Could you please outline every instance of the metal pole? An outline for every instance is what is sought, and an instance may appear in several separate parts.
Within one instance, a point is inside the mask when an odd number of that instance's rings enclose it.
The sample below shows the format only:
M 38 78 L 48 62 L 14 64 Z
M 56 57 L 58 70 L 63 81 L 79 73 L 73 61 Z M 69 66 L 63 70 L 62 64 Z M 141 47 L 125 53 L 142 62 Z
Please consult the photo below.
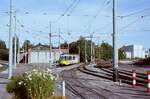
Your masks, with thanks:
M 25 45 L 25 64 L 27 64 L 27 42 Z
M 12 76 L 12 19 L 13 17 L 12 18 L 13 14 L 12 16 L 13 12 L 12 9 L 13 11 L 12 6 L 13 0 L 10 0 L 10 13 L 9 26 L 9 65 L 8 78 L 9 80 Z
M 99 51 L 98 55 L 99 53 L 99 58 L 98 58 L 100 61 L 101 57 L 101 46 L 98 47 L 98 53 Z
M 92 47 L 92 38 L 93 36 L 91 34 L 90 38 L 91 36 L 91 63 L 92 61 L 92 57 L 93 59 L 92 54 L 93 56 L 92 50 L 93 52 Z
M 38 68 L 40 68 L 40 64 L 39 55 L 40 48 L 38 48 L 38 56 L 37 54 L 38 60 Z
M 16 12 L 16 10 L 14 14 L 15 14 L 14 16 L 15 20 L 15 31 L 14 29 L 15 34 L 15 38 L 13 39 L 15 39 L 14 50 L 14 68 L 16 68 L 16 57 L 17 51 L 16 53 L 17 49 L 17 42 L 16 29 Z
M 70 45 L 68 40 L 68 50 L 70 50 Z M 68 32 L 68 33 L 69 38 L 71 34 Z M 70 54 L 70 51 L 69 52 Z
M 64 98 L 66 96 L 65 93 L 65 81 L 63 79 L 62 86 L 63 90 L 62 88 L 63 92 L 62 93 Z
M 61 43 L 60 39 L 61 35 L 60 37 L 61 29 L 59 27 L 59 57 L 61 53 Z
M 113 78 L 114 82 L 118 81 L 118 50 L 116 44 L 117 43 L 116 38 L 116 30 L 115 17 L 115 0 L 113 0 Z
M 15 33 L 15 38 L 14 51 L 14 68 L 16 68 L 16 58 L 17 50 L 16 52 L 17 48 L 17 37 Z
M 67 25 L 68 31 L 68 36 L 70 34 L 69 31 L 69 18 L 70 15 L 69 14 L 67 15 L 68 17 L 67 16 L 68 21 L 67 19 L 68 27 Z M 69 41 L 68 43 L 68 52 L 69 50 Z
M 70 46 L 69 45 L 69 41 L 68 43 L 68 51 L 69 53 Z
M 52 36 L 51 31 L 51 21 L 50 23 L 50 27 L 49 40 L 49 45 L 50 49 L 49 56 L 50 57 L 49 62 L 50 68 L 52 65 L 52 57 L 51 56 L 52 52 L 51 54 L 52 50 L 51 37 Z
M 20 49 L 19 40 L 19 36 L 18 39 L 18 48 L 17 61 L 18 65 L 20 62 Z
M 95 43 L 93 46 L 93 61 L 95 64 Z
M 80 49 L 81 51 L 80 47 L 81 46 L 78 47 L 78 52 L 80 58 Z
M 23 52 L 24 53 L 23 56 L 24 54 L 23 58 L 23 62 L 25 65 L 25 47 L 24 45 Z
M 87 47 L 87 43 L 85 39 L 85 61 L 87 64 L 87 53 L 86 49 Z

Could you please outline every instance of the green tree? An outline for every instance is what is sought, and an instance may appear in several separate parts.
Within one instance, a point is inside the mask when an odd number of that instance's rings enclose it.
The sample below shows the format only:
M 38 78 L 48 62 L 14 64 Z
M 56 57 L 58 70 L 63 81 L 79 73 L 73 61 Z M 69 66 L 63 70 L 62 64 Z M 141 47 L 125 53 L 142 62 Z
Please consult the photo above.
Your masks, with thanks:
M 0 60 L 4 60 L 8 61 L 8 50 L 6 46 L 5 41 L 0 40 Z
M 66 42 L 62 44 L 61 43 L 61 48 L 67 49 L 68 47 L 68 43 Z
M 121 47 L 118 51 L 119 60 L 125 59 L 126 57 L 125 51 L 124 51 Z
M 70 45 L 70 50 L 69 50 L 71 54 L 78 54 L 78 46 L 76 42 L 72 42 Z
M 98 51 L 96 55 L 98 55 L 95 57 L 98 57 L 100 59 L 107 60 L 112 59 L 112 50 L 113 50 L 112 46 L 107 43 L 103 42 L 100 47 L 96 48 Z
M 33 46 L 29 40 L 25 40 L 22 47 L 23 48 L 26 50 L 27 50 Z M 40 43 L 39 44 L 40 46 Z
M 6 46 L 5 41 L 0 40 L 0 49 L 7 49 Z
M 70 46 L 70 53 L 73 54 L 80 54 L 80 61 L 83 61 L 81 62 L 85 61 L 85 41 L 87 46 L 86 47 L 87 56 L 87 60 L 90 61 L 91 52 L 91 40 L 87 40 L 83 37 L 79 37 L 81 38 L 75 42 L 73 42 L 69 44 Z M 95 44 L 92 42 L 92 43 L 94 46 Z

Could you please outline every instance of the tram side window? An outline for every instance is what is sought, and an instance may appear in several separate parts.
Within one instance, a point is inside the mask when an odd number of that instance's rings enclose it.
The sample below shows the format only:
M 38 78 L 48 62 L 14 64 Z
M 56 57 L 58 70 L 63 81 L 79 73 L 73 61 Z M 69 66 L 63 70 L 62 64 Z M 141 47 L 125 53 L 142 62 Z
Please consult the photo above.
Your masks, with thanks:
M 73 57 L 69 56 L 69 60 L 72 60 L 72 58 Z
M 64 56 L 64 60 L 68 59 L 66 58 L 68 57 Z
M 73 56 L 73 60 L 75 60 L 75 56 Z

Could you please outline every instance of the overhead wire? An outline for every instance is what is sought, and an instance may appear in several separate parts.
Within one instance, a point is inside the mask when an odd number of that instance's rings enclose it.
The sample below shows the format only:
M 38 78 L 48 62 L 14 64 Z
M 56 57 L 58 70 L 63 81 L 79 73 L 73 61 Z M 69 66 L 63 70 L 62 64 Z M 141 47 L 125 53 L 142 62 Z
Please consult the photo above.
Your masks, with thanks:
M 150 7 L 148 7 L 141 10 L 137 11 L 136 11 L 126 15 L 120 16 L 117 17 L 124 18 L 129 17 L 137 14 L 142 13 L 148 10 L 150 10 Z
M 72 14 L 75 9 L 79 4 L 81 0 L 78 0 L 71 10 L 70 9 L 69 14 L 70 16 L 71 12 Z
M 107 28 L 111 23 L 112 25 L 112 22 L 110 22 L 105 25 L 93 31 L 96 31 Z
M 49 36 L 45 34 L 46 35 L 43 34 L 42 36 L 41 33 L 44 33 L 42 31 L 32 30 L 32 31 L 40 33 L 41 34 L 32 33 L 32 32 L 26 29 L 25 25 L 22 26 L 22 25 L 18 19 L 17 22 L 19 22 L 19 23 L 21 27 L 22 28 L 23 28 L 25 32 L 30 33 L 34 38 L 41 39 L 39 38 L 49 39 Z M 63 41 L 67 41 L 61 36 L 60 36 Z
M 130 26 L 138 22 L 148 16 L 146 15 L 142 15 L 144 16 L 141 16 L 136 19 L 125 26 L 121 28 L 118 32 L 120 32 L 124 30 Z
M 91 25 L 100 13 L 101 13 L 102 7 L 96 12 L 96 13 L 88 22 L 88 24 L 87 22 L 85 27 L 87 27 L 84 31 L 84 32 L 88 32 L 87 31 L 91 26 Z M 105 1 L 104 1 L 102 5 L 103 5 L 103 9 L 104 8 L 108 5 L 109 5 L 111 1 L 109 0 Z
M 75 3 L 77 0 L 73 0 L 72 2 L 67 8 L 56 20 L 52 21 L 53 23 L 57 23 L 66 13 L 71 9 L 69 8 L 73 8 L 72 7 Z

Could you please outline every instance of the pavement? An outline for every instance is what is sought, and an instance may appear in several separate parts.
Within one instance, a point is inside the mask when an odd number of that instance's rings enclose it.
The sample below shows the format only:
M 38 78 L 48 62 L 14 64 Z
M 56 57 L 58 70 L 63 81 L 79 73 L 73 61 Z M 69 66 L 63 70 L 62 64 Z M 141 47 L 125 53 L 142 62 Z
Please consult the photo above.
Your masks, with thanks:
M 132 71 L 133 68 L 135 70 L 139 73 L 143 73 L 147 74 L 147 71 L 150 71 L 150 65 L 131 65 L 135 62 L 133 61 L 128 61 L 130 60 L 126 61 L 120 61 L 119 68 L 120 69 L 125 70 Z
M 97 79 L 101 80 L 99 81 L 95 81 L 93 79 L 92 83 L 91 81 L 88 83 L 96 85 L 95 86 L 95 87 L 103 89 L 108 91 L 111 92 L 116 95 L 120 96 L 122 97 L 118 99 L 121 99 L 123 98 L 128 99 L 150 99 L 150 93 L 147 92 L 147 88 L 143 87 L 137 86 L 134 88 L 133 89 L 132 85 L 130 85 L 123 83 L 120 85 L 119 82 L 115 82 L 108 80 L 100 78 L 94 78 Z M 90 70 L 92 70 L 100 72 L 104 73 L 103 72 L 103 71 L 97 68 L 93 68 L 95 67 L 91 65 L 88 65 L 86 68 Z M 116 98 L 112 98 L 110 99 L 114 99 Z M 95 82 L 94 84 L 93 81 Z
M 6 85 L 9 81 L 9 80 L 4 78 L 0 78 L 0 99 L 11 99 L 11 95 L 6 92 Z

